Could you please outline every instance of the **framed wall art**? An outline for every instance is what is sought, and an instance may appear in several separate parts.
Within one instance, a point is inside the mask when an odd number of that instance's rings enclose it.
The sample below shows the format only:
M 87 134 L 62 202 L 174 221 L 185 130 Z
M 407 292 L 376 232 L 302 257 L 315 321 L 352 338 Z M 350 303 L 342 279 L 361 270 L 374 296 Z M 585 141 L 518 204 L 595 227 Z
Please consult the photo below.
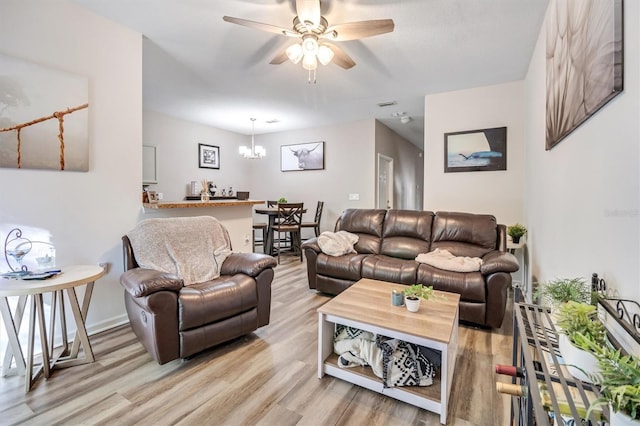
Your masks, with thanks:
M 324 141 L 319 142 L 305 143 L 301 144 L 285 145 L 281 146 L 281 171 L 324 170 Z
M 199 168 L 220 169 L 220 151 L 218 146 L 209 145 L 203 144 L 198 144 L 199 160 Z
M 447 133 L 444 136 L 444 169 L 445 173 L 455 172 L 486 171 L 506 170 L 507 142 L 507 127 L 499 127 L 495 128 Z
M 550 150 L 623 90 L 623 0 L 585 0 L 583 1 L 556 1 L 549 9 L 549 17 L 547 23 L 546 52 L 546 150 Z
M 88 172 L 89 168 L 89 82 L 88 77 L 69 73 L 35 63 L 0 54 L 0 136 L 0 167 L 19 169 L 41 169 Z

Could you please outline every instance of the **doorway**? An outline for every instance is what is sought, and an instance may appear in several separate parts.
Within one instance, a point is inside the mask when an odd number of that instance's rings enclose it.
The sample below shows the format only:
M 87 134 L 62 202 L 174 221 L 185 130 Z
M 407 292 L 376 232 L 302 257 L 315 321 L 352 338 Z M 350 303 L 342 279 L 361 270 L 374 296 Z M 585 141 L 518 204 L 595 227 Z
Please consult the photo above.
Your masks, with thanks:
M 376 178 L 377 188 L 376 193 L 377 197 L 376 206 L 380 209 L 393 209 L 394 175 L 393 165 L 394 159 L 385 155 L 378 153 L 377 156 L 377 180 Z

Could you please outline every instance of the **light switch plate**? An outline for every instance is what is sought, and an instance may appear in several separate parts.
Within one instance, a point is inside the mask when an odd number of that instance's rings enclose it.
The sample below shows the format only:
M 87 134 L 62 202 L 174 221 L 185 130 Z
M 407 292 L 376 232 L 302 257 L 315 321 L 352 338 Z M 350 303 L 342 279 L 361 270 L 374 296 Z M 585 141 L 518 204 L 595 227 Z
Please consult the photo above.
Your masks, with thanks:
M 355 193 L 350 193 L 349 196 L 349 200 L 351 201 L 355 201 L 359 200 L 359 194 Z

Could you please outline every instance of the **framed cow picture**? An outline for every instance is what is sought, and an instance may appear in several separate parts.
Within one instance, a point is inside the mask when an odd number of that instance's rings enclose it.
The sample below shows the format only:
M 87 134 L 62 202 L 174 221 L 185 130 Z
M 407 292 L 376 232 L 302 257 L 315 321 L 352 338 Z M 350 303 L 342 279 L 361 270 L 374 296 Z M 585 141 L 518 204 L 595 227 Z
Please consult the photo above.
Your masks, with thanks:
M 324 141 L 307 143 L 281 146 L 281 171 L 295 171 L 320 170 L 324 170 Z

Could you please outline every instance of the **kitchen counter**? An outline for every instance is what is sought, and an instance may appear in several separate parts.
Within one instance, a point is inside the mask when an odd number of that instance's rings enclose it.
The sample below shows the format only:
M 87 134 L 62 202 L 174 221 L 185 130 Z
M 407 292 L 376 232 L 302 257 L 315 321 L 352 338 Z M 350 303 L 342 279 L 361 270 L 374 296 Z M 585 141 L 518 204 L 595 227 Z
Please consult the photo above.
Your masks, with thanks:
M 228 199 L 224 200 L 215 200 L 203 201 L 197 200 L 191 201 L 160 201 L 156 203 L 143 203 L 144 209 L 167 209 L 190 208 L 215 207 L 251 206 L 258 204 L 263 204 L 266 202 L 262 200 L 247 200 Z

